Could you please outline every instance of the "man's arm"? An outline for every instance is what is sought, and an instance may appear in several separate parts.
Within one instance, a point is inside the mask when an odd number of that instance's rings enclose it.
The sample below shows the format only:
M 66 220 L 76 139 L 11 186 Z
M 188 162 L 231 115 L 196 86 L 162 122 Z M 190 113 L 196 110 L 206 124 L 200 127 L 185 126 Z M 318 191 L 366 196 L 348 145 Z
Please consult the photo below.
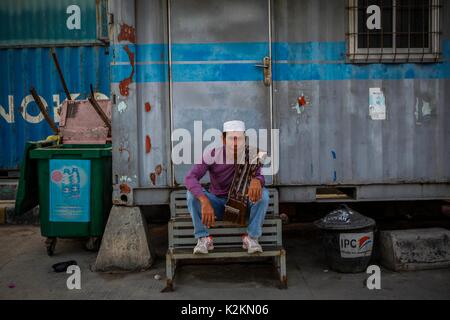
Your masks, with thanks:
M 256 172 L 255 175 L 255 179 L 259 180 L 259 181 L 261 185 L 261 187 L 264 187 L 265 185 L 265 179 L 263 175 L 261 173 L 261 167 L 259 167 Z
M 261 173 L 261 167 L 259 167 L 255 173 L 255 177 L 251 180 L 248 191 L 249 200 L 255 203 L 256 202 L 260 200 L 262 196 L 262 188 L 264 187 L 265 183 L 265 179 L 263 175 Z
M 209 227 L 214 226 L 215 222 L 215 215 L 214 210 L 208 199 L 203 191 L 200 181 L 208 170 L 208 166 L 203 160 L 201 164 L 195 164 L 186 176 L 185 179 L 185 184 L 188 190 L 199 200 L 201 204 L 202 218 L 202 223 Z
M 188 190 L 197 198 L 198 198 L 205 195 L 202 187 L 200 181 L 206 173 L 208 169 L 208 165 L 206 163 L 202 162 L 201 164 L 195 164 L 188 173 L 185 178 L 185 184 Z

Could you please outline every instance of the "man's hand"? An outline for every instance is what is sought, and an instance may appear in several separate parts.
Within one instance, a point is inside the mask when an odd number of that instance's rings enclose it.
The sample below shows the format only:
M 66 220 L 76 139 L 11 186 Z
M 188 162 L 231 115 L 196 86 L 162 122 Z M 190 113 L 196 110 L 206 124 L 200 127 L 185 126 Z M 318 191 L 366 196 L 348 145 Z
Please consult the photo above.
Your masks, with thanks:
M 262 188 L 261 183 L 258 179 L 254 178 L 253 178 L 250 183 L 250 185 L 248 191 L 248 196 L 250 201 L 254 203 L 259 202 L 257 201 L 261 200 L 262 194 Z
M 199 197 L 199 201 L 201 202 L 202 222 L 205 225 L 209 228 L 215 226 L 215 213 L 213 208 L 209 200 L 205 195 Z

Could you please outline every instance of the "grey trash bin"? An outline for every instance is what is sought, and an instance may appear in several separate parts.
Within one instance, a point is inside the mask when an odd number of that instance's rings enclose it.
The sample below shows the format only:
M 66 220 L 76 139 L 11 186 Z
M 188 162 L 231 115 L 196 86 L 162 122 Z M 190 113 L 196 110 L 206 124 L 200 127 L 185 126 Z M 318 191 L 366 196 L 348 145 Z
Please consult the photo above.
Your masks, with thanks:
M 346 205 L 341 205 L 338 209 L 333 211 L 323 218 L 315 222 L 316 226 L 322 230 L 322 242 L 327 262 L 330 268 L 335 271 L 345 273 L 352 273 L 365 272 L 372 257 L 372 252 L 374 241 L 374 233 L 376 224 L 374 220 L 359 213 L 351 209 Z

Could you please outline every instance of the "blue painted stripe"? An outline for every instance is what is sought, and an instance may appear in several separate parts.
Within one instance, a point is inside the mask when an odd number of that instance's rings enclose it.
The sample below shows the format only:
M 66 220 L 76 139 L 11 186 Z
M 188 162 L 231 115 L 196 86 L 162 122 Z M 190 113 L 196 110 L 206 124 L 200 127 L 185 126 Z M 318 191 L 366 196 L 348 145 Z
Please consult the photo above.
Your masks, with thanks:
M 337 61 L 345 59 L 346 46 L 345 42 L 316 42 L 294 43 L 273 43 L 273 53 L 274 61 Z
M 268 43 L 218 43 L 214 44 L 172 44 L 172 61 L 176 62 L 187 61 L 226 61 L 259 60 L 263 57 L 269 54 Z M 129 49 L 135 53 L 136 62 L 140 63 L 147 62 L 163 62 L 168 60 L 168 46 L 164 44 L 140 44 L 138 45 L 128 45 Z M 122 48 L 126 45 L 116 45 L 111 48 L 115 54 L 115 62 L 129 62 L 127 52 Z
M 265 56 L 269 56 L 269 48 L 267 42 L 257 42 L 253 43 L 225 43 L 203 44 L 172 44 L 172 61 L 176 62 L 199 61 L 251 61 L 260 60 Z M 345 58 L 345 42 L 317 42 L 295 43 L 280 42 L 278 43 L 273 43 L 272 48 L 274 60 L 306 61 L 329 60 L 341 60 Z M 163 62 L 168 60 L 168 49 L 166 44 L 144 44 L 132 45 L 127 45 L 131 51 L 135 53 L 136 62 L 140 63 L 151 62 Z M 112 47 L 115 58 L 115 62 L 129 62 L 128 56 L 123 47 L 126 45 L 116 45 Z
M 254 43 L 226 43 L 204 44 L 172 44 L 172 61 L 177 62 L 223 61 L 251 61 L 260 60 L 269 54 L 268 49 L 268 44 L 263 42 L 258 42 Z M 338 42 L 311 42 L 299 43 L 277 42 L 272 44 L 273 56 L 273 61 L 317 61 L 345 61 L 346 54 L 346 44 L 343 40 Z M 163 44 L 144 44 L 134 45 L 127 45 L 133 53 L 134 51 L 137 63 L 164 62 L 168 61 L 168 54 L 167 45 Z M 129 62 L 128 56 L 123 47 L 126 45 L 116 45 L 112 47 L 115 62 Z M 443 58 L 450 58 L 450 40 L 443 41 Z
M 450 79 L 450 63 L 446 63 L 421 65 L 417 64 L 407 64 L 391 65 L 381 64 L 359 65 L 341 63 L 337 64 L 303 64 L 275 63 L 273 71 L 273 81 L 331 80 L 382 80 L 417 79 Z M 173 82 L 202 82 L 225 81 L 261 81 L 263 77 L 260 69 L 251 64 L 175 64 L 173 68 Z M 168 73 L 166 65 L 143 65 L 138 68 L 137 76 L 132 80 L 139 83 L 154 82 L 166 82 Z M 127 66 L 113 66 L 113 82 L 119 82 L 129 76 L 131 69 Z
M 359 80 L 378 79 L 412 79 L 416 78 L 433 79 L 439 79 L 450 78 L 450 40 L 443 41 L 443 63 L 427 64 L 349 64 L 345 62 L 345 42 L 273 43 L 274 62 L 273 79 L 277 81 L 323 80 L 346 80 L 355 79 Z M 242 81 L 262 81 L 262 70 L 254 66 L 254 63 L 245 63 L 245 61 L 258 60 L 267 54 L 267 45 L 263 43 L 223 43 L 219 44 L 174 44 L 173 49 L 173 82 Z M 167 55 L 166 45 L 139 45 L 133 49 L 137 50 L 137 70 L 134 80 L 139 83 L 152 82 L 166 82 L 168 78 L 167 60 L 160 60 Z M 118 82 L 129 76 L 132 68 L 129 64 L 112 66 L 112 82 Z M 116 60 L 121 55 L 119 60 L 123 62 L 128 61 L 125 51 L 121 47 L 116 47 L 116 51 L 121 52 L 116 55 Z M 216 61 L 227 61 L 227 63 L 213 63 Z M 244 61 L 240 63 L 232 63 L 232 61 Z M 181 63 L 194 61 L 199 63 Z
M 362 65 L 341 63 L 337 64 L 274 64 L 273 80 L 277 81 L 290 81 L 313 80 L 371 80 L 382 80 L 417 79 L 415 78 L 428 79 L 444 79 L 450 77 L 450 64 L 448 62 L 439 64 L 395 64 L 397 65 L 379 64 Z
M 172 60 L 176 62 L 181 61 L 227 61 L 260 60 L 265 56 L 269 56 L 269 48 L 268 43 L 228 43 L 206 44 L 174 44 L 172 47 Z

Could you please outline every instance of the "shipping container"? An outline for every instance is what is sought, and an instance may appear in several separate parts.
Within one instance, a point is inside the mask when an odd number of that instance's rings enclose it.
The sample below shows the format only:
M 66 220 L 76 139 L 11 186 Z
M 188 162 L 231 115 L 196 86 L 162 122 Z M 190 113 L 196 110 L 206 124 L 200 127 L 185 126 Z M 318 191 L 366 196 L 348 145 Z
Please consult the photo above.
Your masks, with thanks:
M 175 129 L 183 128 L 194 134 L 194 121 L 202 120 L 203 129 L 220 128 L 225 120 L 243 119 L 249 128 L 279 129 L 279 172 L 267 181 L 279 189 L 281 202 L 409 200 L 450 199 L 450 83 L 450 10 L 448 1 L 415 1 L 393 0 L 387 1 L 329 0 L 209 0 L 155 0 L 126 2 L 111 0 L 109 9 L 114 18 L 111 68 L 113 105 L 113 200 L 116 204 L 145 205 L 168 203 L 171 190 L 183 187 L 183 179 L 190 165 L 174 165 L 170 159 L 175 142 L 170 139 Z M 374 31 L 369 27 L 373 13 L 367 10 L 371 4 L 379 5 L 383 27 Z
M 2 148 L 0 155 L 0 172 L 10 172 L 18 169 L 26 141 L 35 141 L 44 139 L 53 133 L 30 94 L 30 88 L 35 87 L 51 117 L 58 123 L 59 121 L 58 111 L 66 96 L 51 55 L 51 48 L 56 47 L 56 54 L 72 99 L 85 99 L 90 91 L 91 83 L 98 98 L 109 98 L 110 86 L 110 54 L 108 41 L 107 16 L 107 2 L 91 0 L 58 1 L 4 0 L 0 6 L 0 88 L 0 144 Z

